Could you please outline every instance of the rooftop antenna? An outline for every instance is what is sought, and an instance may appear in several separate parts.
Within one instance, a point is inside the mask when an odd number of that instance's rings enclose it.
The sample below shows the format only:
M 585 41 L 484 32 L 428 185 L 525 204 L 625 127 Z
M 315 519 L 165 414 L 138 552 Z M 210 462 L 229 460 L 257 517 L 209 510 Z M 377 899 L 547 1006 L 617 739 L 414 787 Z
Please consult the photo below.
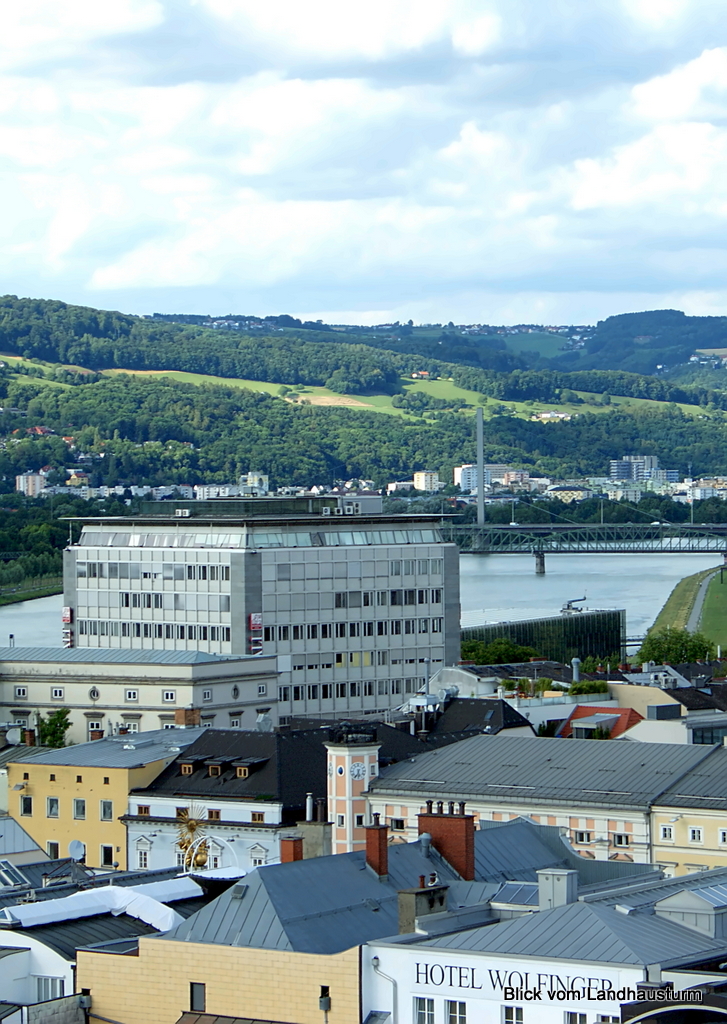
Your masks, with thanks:
M 477 456 L 477 520 L 478 526 L 484 526 L 485 520 L 484 489 L 484 443 L 483 410 L 479 405 L 476 412 Z

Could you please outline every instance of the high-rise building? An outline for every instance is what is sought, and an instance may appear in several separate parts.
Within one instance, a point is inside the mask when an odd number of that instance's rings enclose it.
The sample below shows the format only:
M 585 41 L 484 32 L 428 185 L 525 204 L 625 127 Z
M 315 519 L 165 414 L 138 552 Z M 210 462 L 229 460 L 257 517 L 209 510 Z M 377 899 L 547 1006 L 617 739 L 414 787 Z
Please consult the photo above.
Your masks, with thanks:
M 443 542 L 436 516 L 349 515 L 324 507 L 319 515 L 226 517 L 194 516 L 189 507 L 178 510 L 185 515 L 84 520 L 80 540 L 65 551 L 64 641 L 67 646 L 179 651 L 199 650 L 224 655 L 275 654 L 278 662 L 277 713 L 282 718 L 293 714 L 328 717 L 381 712 L 404 703 L 406 696 L 426 686 L 430 674 L 459 659 L 459 567 L 457 546 Z M 271 705 L 269 691 L 259 703 Z
M 615 480 L 626 480 L 643 481 L 649 478 L 652 472 L 658 470 L 659 466 L 658 457 L 641 455 L 624 455 L 621 460 L 610 460 L 610 479 Z
M 463 492 L 477 492 L 477 468 L 476 464 L 464 464 L 453 469 L 453 481 L 455 485 L 459 485 Z M 484 483 L 487 488 L 491 483 L 491 472 L 485 468 L 484 475 Z

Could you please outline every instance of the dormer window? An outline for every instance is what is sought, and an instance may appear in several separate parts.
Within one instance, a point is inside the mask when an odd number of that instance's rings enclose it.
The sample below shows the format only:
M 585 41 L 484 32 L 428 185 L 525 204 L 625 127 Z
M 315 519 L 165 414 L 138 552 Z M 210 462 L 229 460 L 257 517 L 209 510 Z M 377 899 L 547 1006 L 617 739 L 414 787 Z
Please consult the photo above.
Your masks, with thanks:
M 181 775 L 191 775 L 193 772 L 193 765 L 189 763 L 182 763 L 181 766 Z
M 208 765 L 208 776 L 213 777 L 220 776 L 221 772 L 220 765 Z
M 244 779 L 248 778 L 249 774 L 249 766 L 242 766 L 238 765 L 236 769 L 236 777 Z

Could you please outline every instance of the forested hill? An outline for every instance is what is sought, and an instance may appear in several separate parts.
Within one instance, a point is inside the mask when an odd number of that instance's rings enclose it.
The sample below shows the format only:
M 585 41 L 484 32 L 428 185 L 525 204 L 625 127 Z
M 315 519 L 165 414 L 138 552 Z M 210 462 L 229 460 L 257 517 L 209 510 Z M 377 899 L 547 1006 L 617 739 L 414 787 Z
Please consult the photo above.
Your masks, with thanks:
M 393 393 L 401 390 L 401 376 L 425 369 L 430 375 L 451 378 L 456 384 L 495 399 L 556 401 L 564 389 L 716 407 L 727 409 L 727 395 L 718 387 L 678 386 L 665 379 L 613 370 L 581 369 L 577 362 L 573 373 L 547 369 L 498 371 L 466 362 L 451 362 L 413 353 L 391 351 L 366 344 L 335 340 L 343 336 L 305 331 L 261 336 L 226 330 L 214 330 L 194 324 L 169 323 L 57 302 L 7 296 L 0 298 L 0 352 L 92 369 L 174 370 L 287 384 L 323 385 L 340 394 Z

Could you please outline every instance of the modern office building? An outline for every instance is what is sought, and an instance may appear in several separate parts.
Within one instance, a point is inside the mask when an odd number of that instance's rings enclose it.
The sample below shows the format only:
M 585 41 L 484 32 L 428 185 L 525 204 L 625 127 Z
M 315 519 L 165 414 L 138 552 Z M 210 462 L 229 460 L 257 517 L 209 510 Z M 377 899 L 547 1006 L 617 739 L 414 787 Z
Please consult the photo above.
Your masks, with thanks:
M 542 657 L 561 663 L 569 662 L 574 656 L 604 658 L 617 654 L 621 659 L 626 637 L 625 610 L 603 610 L 593 609 L 537 619 L 518 620 L 469 626 L 462 629 L 462 640 L 477 640 L 488 644 L 499 638 L 507 638 L 515 643 L 534 648 Z
M 436 516 L 349 515 L 324 505 L 318 514 L 195 517 L 188 507 L 178 509 L 184 515 L 85 519 L 79 540 L 65 551 L 64 643 L 70 647 L 173 651 L 200 651 L 223 655 L 276 654 L 278 662 L 277 714 L 331 717 L 357 713 L 379 713 L 402 704 L 408 695 L 426 686 L 430 673 L 459 659 L 459 567 L 457 546 L 443 542 Z

